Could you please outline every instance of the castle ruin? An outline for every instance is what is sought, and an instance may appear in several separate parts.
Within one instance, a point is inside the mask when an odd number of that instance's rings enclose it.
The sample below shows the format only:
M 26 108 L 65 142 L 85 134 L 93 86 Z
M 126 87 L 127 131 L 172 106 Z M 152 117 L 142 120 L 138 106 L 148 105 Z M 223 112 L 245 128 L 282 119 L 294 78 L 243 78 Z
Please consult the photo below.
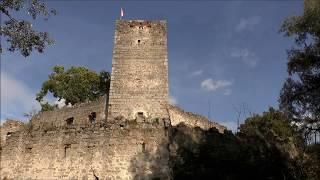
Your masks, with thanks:
M 134 118 L 140 116 L 167 117 L 166 104 L 168 104 L 168 69 L 167 46 L 167 30 L 165 21 L 145 21 L 141 20 L 127 21 L 119 20 L 116 24 L 113 55 L 112 68 L 111 83 L 109 95 L 108 117 L 116 117 L 120 115 L 124 116 L 126 118 Z
M 171 179 L 170 157 L 174 149 L 170 134 L 171 128 L 182 123 L 190 127 L 198 127 L 206 130 L 214 127 L 222 134 L 226 128 L 218 124 L 211 122 L 205 117 L 184 111 L 177 107 L 168 104 L 168 68 L 167 45 L 167 30 L 166 21 L 124 20 L 117 20 L 116 25 L 114 43 L 110 94 L 95 101 L 76 105 L 72 107 L 65 107 L 52 111 L 42 112 L 34 116 L 31 121 L 23 125 L 9 121 L 4 123 L 1 128 L 1 165 L 0 169 L 1 179 L 118 179 Z

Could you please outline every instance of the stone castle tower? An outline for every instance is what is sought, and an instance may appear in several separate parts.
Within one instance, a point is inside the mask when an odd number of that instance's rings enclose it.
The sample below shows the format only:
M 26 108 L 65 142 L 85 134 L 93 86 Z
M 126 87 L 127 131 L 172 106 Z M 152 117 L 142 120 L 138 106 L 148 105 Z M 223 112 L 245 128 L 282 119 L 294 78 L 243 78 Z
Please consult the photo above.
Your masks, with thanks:
M 8 179 L 56 179 L 105 179 L 109 180 L 148 179 L 172 179 L 172 160 L 176 156 L 177 148 L 176 141 L 182 138 L 177 138 L 171 132 L 177 132 L 175 128 L 179 125 L 206 130 L 213 128 L 217 129 L 220 133 L 224 133 L 225 127 L 213 122 L 202 116 L 190 112 L 186 112 L 179 108 L 168 104 L 168 73 L 166 21 L 119 20 L 116 23 L 111 82 L 109 97 L 104 96 L 95 101 L 77 104 L 72 107 L 67 107 L 38 113 L 26 124 L 10 120 L 0 126 L 1 135 L 0 150 L 1 164 L 0 168 L 1 180 Z M 124 118 L 115 118 L 119 116 L 124 116 Z
M 167 34 L 166 21 L 125 20 L 117 20 L 116 23 L 114 43 L 112 69 L 111 82 L 108 107 L 108 119 L 116 117 L 120 115 L 130 119 L 143 116 L 146 117 L 150 116 L 155 117 L 167 117 L 166 106 L 168 102 L 168 68 L 167 45 Z

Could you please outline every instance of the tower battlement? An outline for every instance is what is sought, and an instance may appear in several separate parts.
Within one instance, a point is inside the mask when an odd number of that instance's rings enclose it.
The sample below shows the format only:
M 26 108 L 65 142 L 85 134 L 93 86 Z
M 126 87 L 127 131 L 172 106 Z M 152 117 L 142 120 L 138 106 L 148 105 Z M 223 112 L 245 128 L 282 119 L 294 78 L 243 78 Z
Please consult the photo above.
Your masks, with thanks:
M 167 117 L 166 106 L 168 102 L 168 68 L 167 45 L 167 28 L 166 21 L 126 20 L 117 20 L 116 24 L 114 42 L 112 66 L 111 83 L 109 95 L 108 110 L 108 117 L 112 118 L 119 116 L 123 116 L 126 118 L 134 118 L 138 115 L 158 117 Z

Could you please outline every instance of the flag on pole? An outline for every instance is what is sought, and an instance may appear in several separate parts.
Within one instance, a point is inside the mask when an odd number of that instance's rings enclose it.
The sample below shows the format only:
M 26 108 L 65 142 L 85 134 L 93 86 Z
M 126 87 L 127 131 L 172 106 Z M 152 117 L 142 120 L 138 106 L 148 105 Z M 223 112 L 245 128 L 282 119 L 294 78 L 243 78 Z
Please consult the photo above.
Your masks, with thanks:
M 122 8 L 121 9 L 121 19 L 124 15 L 124 12 Z

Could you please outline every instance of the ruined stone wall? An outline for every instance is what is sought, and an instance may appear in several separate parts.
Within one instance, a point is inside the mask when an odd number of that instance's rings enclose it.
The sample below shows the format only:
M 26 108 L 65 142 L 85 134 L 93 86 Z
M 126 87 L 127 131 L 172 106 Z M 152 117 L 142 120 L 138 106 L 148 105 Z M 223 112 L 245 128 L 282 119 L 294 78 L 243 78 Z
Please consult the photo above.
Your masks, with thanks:
M 134 118 L 138 114 L 145 116 L 160 117 L 167 117 L 165 106 L 168 102 L 168 69 L 167 46 L 167 34 L 166 21 L 123 20 L 118 20 L 116 24 L 112 66 L 111 83 L 109 99 L 108 116 L 109 118 L 116 117 L 120 115 L 130 119 Z
M 199 127 L 206 130 L 215 126 L 222 134 L 225 127 L 212 122 L 202 116 L 187 112 L 173 106 L 168 106 L 168 71 L 166 21 L 118 20 L 116 24 L 111 81 L 111 85 L 108 100 L 108 107 L 106 107 L 107 99 L 103 97 L 96 101 L 40 113 L 33 117 L 29 123 L 6 136 L 6 143 L 0 148 L 1 158 L 0 171 L 1 179 L 94 179 L 112 179 L 116 180 L 127 179 L 171 179 L 170 158 L 170 142 L 174 142 L 171 137 L 172 126 L 183 123 L 189 127 Z
M 71 107 L 64 107 L 60 109 L 57 109 L 53 111 L 49 111 L 41 112 L 32 118 L 32 124 L 35 128 L 42 127 L 50 128 L 55 127 L 60 127 L 65 126 L 69 123 L 75 125 L 80 125 L 84 126 L 100 122 L 105 121 L 106 115 L 106 96 L 98 98 L 98 100 L 86 103 L 77 104 Z
M 106 180 L 111 179 L 115 180 L 128 179 L 170 179 L 169 159 L 168 140 L 168 131 L 167 126 L 164 121 L 158 120 L 159 121 L 137 123 L 136 121 L 117 121 L 117 123 L 102 124 L 98 123 L 83 127 L 78 125 L 74 125 L 63 127 L 57 127 L 48 131 L 40 127 L 36 127 L 32 126 L 32 129 L 14 133 L 7 140 L 6 144 L 1 151 L 1 179 L 9 178 L 16 179 L 95 179 L 95 177 Z
M 169 114 L 172 126 L 176 126 L 181 123 L 183 123 L 188 126 L 193 128 L 194 127 L 199 127 L 204 130 L 207 130 L 211 128 L 215 128 L 221 133 L 223 133 L 225 129 L 227 128 L 215 122 L 210 121 L 205 117 L 204 116 L 189 112 L 186 112 L 178 107 L 176 106 L 170 105 L 168 106 L 169 112 Z
M 7 137 L 10 137 L 12 134 L 13 133 L 20 130 L 23 126 L 25 124 L 20 121 L 9 119 L 7 119 L 0 127 L 1 140 L 0 147 L 4 145 L 6 142 Z
M 122 117 L 107 121 L 102 118 L 104 110 L 104 97 L 98 101 L 89 103 L 80 104 L 72 108 L 65 108 L 49 112 L 42 113 L 33 118 L 31 122 L 25 124 L 12 133 L 7 138 L 7 142 L 0 148 L 1 160 L 0 169 L 1 179 L 9 178 L 16 179 L 95 179 L 95 176 L 102 179 L 171 179 L 172 171 L 170 158 L 175 157 L 178 148 L 175 138 L 172 134 L 173 126 L 184 124 L 191 128 L 198 127 L 204 130 L 214 127 L 222 133 L 225 128 L 215 123 L 208 121 L 205 117 L 184 111 L 174 106 L 167 108 L 171 119 L 149 118 L 139 118 L 129 121 Z M 102 116 L 94 123 L 88 122 L 87 115 L 91 113 L 93 110 Z M 66 125 L 65 118 L 74 116 L 74 123 Z M 191 138 L 198 135 L 190 133 Z

